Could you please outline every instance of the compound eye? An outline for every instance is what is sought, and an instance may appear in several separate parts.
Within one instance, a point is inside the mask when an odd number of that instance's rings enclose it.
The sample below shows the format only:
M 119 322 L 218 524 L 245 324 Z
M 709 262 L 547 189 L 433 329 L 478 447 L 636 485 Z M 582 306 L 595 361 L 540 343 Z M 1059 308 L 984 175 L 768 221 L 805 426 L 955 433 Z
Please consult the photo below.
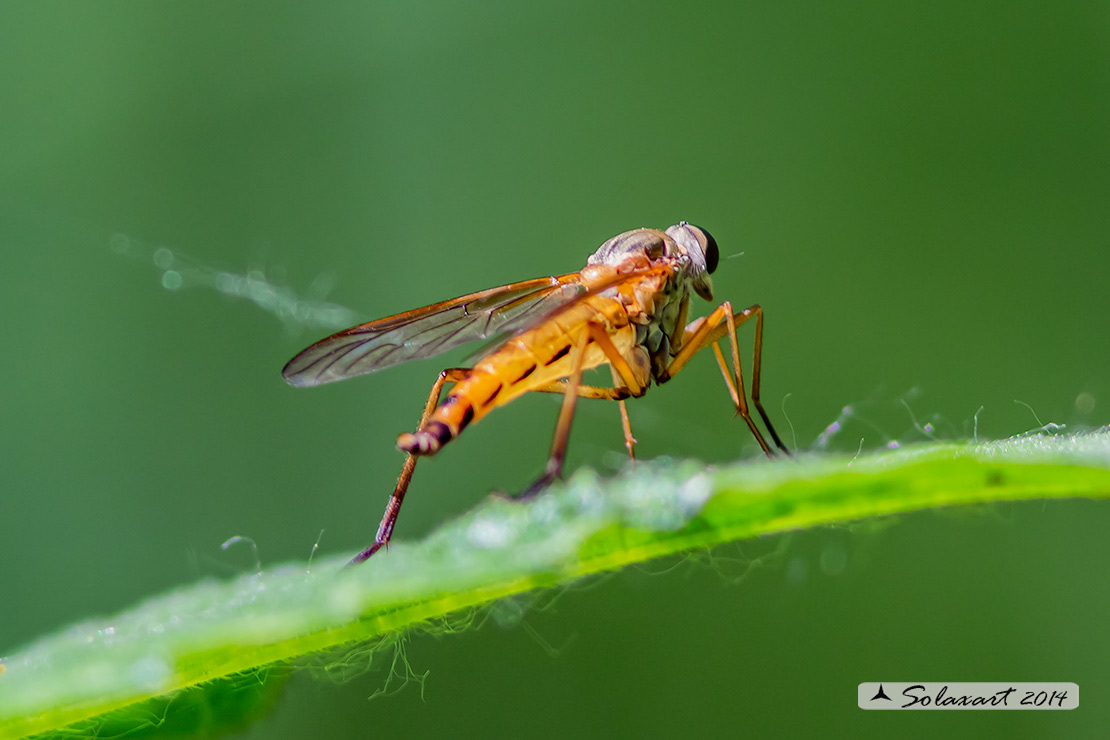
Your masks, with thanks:
M 703 228 L 689 224 L 703 237 L 698 241 L 703 241 L 706 261 L 706 269 L 707 273 L 712 274 L 718 266 L 719 260 L 719 250 L 715 239 L 708 231 Z

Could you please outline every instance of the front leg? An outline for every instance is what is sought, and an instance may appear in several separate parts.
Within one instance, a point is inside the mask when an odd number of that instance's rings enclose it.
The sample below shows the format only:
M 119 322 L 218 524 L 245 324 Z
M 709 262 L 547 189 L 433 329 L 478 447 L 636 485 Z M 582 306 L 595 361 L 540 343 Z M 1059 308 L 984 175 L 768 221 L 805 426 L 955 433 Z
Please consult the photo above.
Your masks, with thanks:
M 754 316 L 756 320 L 751 399 L 762 419 L 776 446 L 789 456 L 789 451 L 782 443 L 760 401 L 761 360 L 763 328 L 763 311 L 758 303 L 734 314 L 731 304 L 725 301 L 707 317 L 697 319 L 689 324 L 683 334 L 682 348 L 669 365 L 661 382 L 665 381 L 679 372 L 699 349 L 712 345 L 723 376 L 737 410 L 766 454 L 773 456 L 770 448 L 750 415 L 742 375 L 737 337 L 738 327 Z M 730 373 L 718 343 L 727 333 L 729 337 L 734 373 Z

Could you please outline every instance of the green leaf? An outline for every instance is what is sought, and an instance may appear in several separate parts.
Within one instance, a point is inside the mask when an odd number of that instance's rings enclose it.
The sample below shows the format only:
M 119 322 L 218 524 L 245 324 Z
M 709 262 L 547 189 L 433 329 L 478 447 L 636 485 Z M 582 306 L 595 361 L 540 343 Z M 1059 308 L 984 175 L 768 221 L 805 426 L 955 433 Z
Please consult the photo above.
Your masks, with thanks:
M 155 597 L 115 616 L 79 624 L 24 647 L 0 663 L 0 739 L 68 728 L 65 734 L 98 735 L 151 730 L 163 735 L 184 735 L 243 723 L 265 709 L 281 687 L 288 661 L 351 643 L 383 641 L 416 624 L 502 598 L 653 558 L 755 536 L 930 508 L 1039 498 L 1110 497 L 1110 429 L 1076 435 L 1035 434 L 992 443 L 934 443 L 849 458 L 814 454 L 772 461 L 756 460 L 715 468 L 695 462 L 644 461 L 615 479 L 603 481 L 587 470 L 526 504 L 493 498 L 416 544 L 397 543 L 362 566 L 343 570 L 347 556 L 271 567 L 230 581 L 207 580 Z

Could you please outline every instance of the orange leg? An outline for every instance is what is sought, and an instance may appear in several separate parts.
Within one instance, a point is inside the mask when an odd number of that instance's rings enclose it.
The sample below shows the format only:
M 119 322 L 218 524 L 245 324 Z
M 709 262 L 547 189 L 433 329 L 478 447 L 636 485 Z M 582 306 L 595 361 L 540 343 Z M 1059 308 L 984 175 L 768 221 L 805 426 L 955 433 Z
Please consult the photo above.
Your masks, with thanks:
M 535 389 L 539 391 L 564 390 L 564 400 L 556 428 L 551 450 L 544 474 L 521 494 L 519 498 L 527 498 L 541 491 L 556 479 L 561 477 L 576 401 L 579 396 L 610 398 L 622 402 L 626 396 L 642 396 L 646 391 L 646 386 L 639 381 L 627 359 L 616 348 L 603 326 L 591 323 L 579 338 L 574 350 L 572 369 L 567 381 L 560 381 Z M 605 389 L 581 385 L 582 364 L 587 345 L 591 340 L 603 351 L 613 371 L 626 385 L 622 388 Z M 627 426 L 627 417 L 625 413 L 626 443 L 631 448 L 631 433 Z
M 646 392 L 646 388 L 641 387 L 626 359 L 619 352 L 609 339 L 604 330 L 592 325 L 591 330 L 591 335 L 601 334 L 600 338 L 594 335 L 595 340 L 605 353 L 610 362 L 614 385 L 619 380 L 623 381 L 626 387 L 633 389 L 632 395 L 639 396 Z M 618 403 L 621 416 L 624 439 L 631 461 L 635 462 L 634 447 L 636 441 L 632 435 L 627 409 L 625 401 L 621 399 Z
M 629 397 L 630 393 L 627 388 L 619 387 L 610 388 L 579 384 L 575 393 L 578 397 L 602 400 L 613 400 L 620 401 Z M 546 385 L 531 389 L 527 392 L 536 392 L 566 394 L 568 386 L 568 381 L 555 381 Z
M 637 442 L 632 435 L 629 418 L 625 401 L 621 399 L 619 406 L 622 423 L 622 429 L 625 441 L 625 445 L 628 451 L 631 461 L 635 463 L 634 446 Z
M 707 317 L 692 322 L 684 332 L 682 347 L 667 369 L 666 379 L 672 377 L 684 367 L 695 353 L 709 345 L 713 345 L 715 355 L 738 413 L 742 416 L 765 453 L 770 457 L 772 452 L 753 420 L 749 412 L 741 369 L 738 344 L 736 335 L 738 326 L 754 316 L 756 320 L 751 399 L 777 447 L 789 456 L 789 451 L 782 443 L 760 401 L 761 358 L 763 329 L 763 314 L 761 306 L 757 304 L 734 314 L 730 303 L 726 301 Z M 718 343 L 727 332 L 729 336 L 734 374 L 730 374 Z
M 413 475 L 418 455 L 408 454 L 394 491 L 391 495 L 373 543 L 358 554 L 348 562 L 347 567 L 360 563 L 366 560 L 389 542 L 406 492 Z M 443 386 L 448 382 L 459 382 L 469 376 L 470 368 L 449 368 L 440 373 L 430 392 L 419 424 L 417 428 L 421 428 L 437 407 Z
M 569 432 L 579 394 L 579 389 L 586 346 L 590 337 L 590 333 L 582 333 L 573 351 L 571 372 L 565 384 L 564 398 L 558 419 L 548 460 L 543 474 L 517 498 L 528 498 L 540 492 L 556 479 L 561 477 L 569 439 Z
M 637 442 L 632 436 L 629 419 L 626 408 L 625 399 L 632 395 L 626 387 L 615 387 L 609 388 L 587 385 L 579 385 L 576 392 L 579 397 L 604 400 L 613 400 L 618 401 L 621 414 L 625 443 L 631 457 L 634 462 L 633 446 Z M 547 385 L 532 389 L 528 392 L 540 392 L 566 394 L 568 381 L 556 381 Z
M 603 327 L 591 324 L 576 344 L 572 371 L 567 381 L 558 381 L 531 390 L 562 393 L 564 397 L 545 473 L 521 495 L 526 497 L 539 492 L 561 475 L 577 398 L 581 397 L 620 401 L 626 441 L 631 453 L 632 440 L 623 401 L 626 397 L 643 395 L 647 388 L 638 382 L 629 364 L 612 343 Z M 406 492 L 413 475 L 418 455 L 409 454 L 387 506 L 373 543 L 349 561 L 348 566 L 360 563 L 368 559 L 389 542 Z M 628 387 L 605 388 L 580 384 L 586 344 L 592 339 L 604 351 L 613 368 L 614 375 L 619 375 Z M 468 377 L 470 368 L 451 368 L 442 371 L 432 388 L 417 428 L 421 428 L 437 407 L 443 386 L 448 382 L 458 382 Z
M 615 387 L 610 389 L 579 385 L 577 393 L 582 397 L 611 399 L 619 402 L 625 445 L 633 462 L 634 460 L 634 446 L 636 441 L 632 435 L 627 409 L 624 399 L 630 396 L 638 397 L 646 393 L 646 388 L 637 378 L 629 363 L 612 342 L 604 328 L 596 324 L 590 324 L 588 328 L 589 336 L 605 354 L 611 369 Z M 566 393 L 568 381 L 557 381 L 551 384 L 532 390 L 540 392 L 553 392 Z M 624 387 L 616 386 L 618 381 L 623 381 Z

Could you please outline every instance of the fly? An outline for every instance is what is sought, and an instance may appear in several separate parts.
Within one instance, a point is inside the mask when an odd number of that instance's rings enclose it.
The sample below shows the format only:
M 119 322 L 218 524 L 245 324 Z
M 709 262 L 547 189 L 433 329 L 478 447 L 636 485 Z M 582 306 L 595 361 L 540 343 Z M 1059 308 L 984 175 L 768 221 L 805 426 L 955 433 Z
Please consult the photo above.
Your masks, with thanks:
M 643 395 L 651 383 L 665 384 L 700 350 L 711 345 L 734 405 L 766 455 L 774 454 L 750 414 L 740 363 L 736 328 L 754 317 L 755 327 L 751 400 L 776 448 L 789 455 L 760 402 L 760 375 L 764 313 L 758 303 L 735 313 L 727 300 L 708 315 L 686 324 L 691 291 L 707 301 L 713 301 L 711 278 L 720 258 L 717 243 L 707 231 L 684 221 L 663 231 L 647 228 L 628 231 L 603 242 L 580 272 L 523 281 L 485 290 L 343 330 L 306 348 L 289 361 L 281 374 L 294 387 L 316 386 L 372 372 L 415 359 L 436 356 L 470 341 L 497 340 L 470 368 L 445 368 L 433 385 L 416 431 L 399 435 L 397 446 L 408 455 L 373 542 L 350 561 L 350 565 L 364 561 L 388 544 L 418 458 L 433 455 L 493 409 L 530 392 L 559 393 L 563 398 L 545 471 L 521 496 L 532 496 L 562 476 L 571 423 L 579 396 L 618 402 L 626 449 L 634 458 L 634 443 L 624 400 Z M 581 384 L 582 371 L 609 364 L 613 378 L 612 388 Z M 719 342 L 728 336 L 733 367 L 730 371 Z M 444 385 L 454 384 L 441 402 Z

